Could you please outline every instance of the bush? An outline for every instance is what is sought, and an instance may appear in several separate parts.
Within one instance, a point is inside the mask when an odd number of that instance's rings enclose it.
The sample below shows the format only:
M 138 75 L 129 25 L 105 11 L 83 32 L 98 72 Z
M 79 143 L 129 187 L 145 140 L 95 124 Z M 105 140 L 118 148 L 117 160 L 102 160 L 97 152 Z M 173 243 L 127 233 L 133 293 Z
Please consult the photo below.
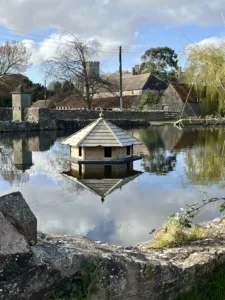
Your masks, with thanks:
M 137 107 L 137 108 L 142 110 L 145 107 L 143 106 L 149 105 L 158 104 L 160 100 L 160 96 L 159 93 L 156 92 L 151 90 L 148 90 L 146 91 L 142 94 L 140 102 Z

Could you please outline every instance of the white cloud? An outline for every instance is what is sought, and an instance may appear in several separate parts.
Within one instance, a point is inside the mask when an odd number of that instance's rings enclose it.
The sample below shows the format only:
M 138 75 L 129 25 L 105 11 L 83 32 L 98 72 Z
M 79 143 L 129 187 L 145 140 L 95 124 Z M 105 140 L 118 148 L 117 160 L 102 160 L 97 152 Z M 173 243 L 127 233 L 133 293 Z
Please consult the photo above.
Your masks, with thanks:
M 114 54 L 118 45 L 131 45 L 138 38 L 140 26 L 144 24 L 154 24 L 177 25 L 193 23 L 202 25 L 213 24 L 220 24 L 223 22 L 221 12 L 225 11 L 225 2 L 221 0 L 215 1 L 215 5 L 209 0 L 150 0 L 88 0 L 84 1 L 80 0 L 9 0 L 0 0 L 2 2 L 0 13 L 0 22 L 8 28 L 24 31 L 28 31 L 53 28 L 54 29 L 68 30 L 76 35 L 87 38 L 93 37 L 99 39 L 108 51 L 105 51 L 104 56 L 108 57 Z M 37 64 L 49 57 L 54 53 L 60 34 L 54 34 L 39 44 L 35 44 L 32 40 L 25 40 L 26 43 L 33 54 L 32 63 Z
M 81 36 L 97 36 L 104 39 L 108 39 L 122 43 L 131 42 L 138 36 L 135 34 L 139 29 L 140 25 L 157 23 L 166 24 L 185 24 L 190 23 L 205 24 L 222 23 L 221 11 L 225 10 L 225 2 L 219 1 L 212 5 L 212 0 L 169 0 L 106 0 L 88 0 L 84 1 L 80 0 L 25 0 L 21 1 L 15 0 L 0 1 L 5 3 L 1 5 L 0 16 L 0 22 L 7 27 L 27 31 L 36 29 L 57 28 L 67 30 Z
M 212 45 L 219 46 L 220 44 L 225 42 L 225 38 L 223 37 L 212 37 L 204 39 L 197 43 L 191 45 L 197 45 L 201 46 Z

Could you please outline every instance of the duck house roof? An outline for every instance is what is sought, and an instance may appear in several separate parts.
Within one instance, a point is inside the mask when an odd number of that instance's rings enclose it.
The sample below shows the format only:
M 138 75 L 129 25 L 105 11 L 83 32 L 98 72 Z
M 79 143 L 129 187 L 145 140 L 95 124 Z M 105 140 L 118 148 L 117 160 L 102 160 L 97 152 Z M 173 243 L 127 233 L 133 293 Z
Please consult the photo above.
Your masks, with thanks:
M 75 147 L 96 147 L 100 146 L 105 147 L 124 147 L 128 146 L 141 144 L 141 142 L 135 138 L 128 134 L 118 127 L 105 119 L 101 116 L 100 118 L 74 134 L 61 142 L 64 144 L 69 145 Z

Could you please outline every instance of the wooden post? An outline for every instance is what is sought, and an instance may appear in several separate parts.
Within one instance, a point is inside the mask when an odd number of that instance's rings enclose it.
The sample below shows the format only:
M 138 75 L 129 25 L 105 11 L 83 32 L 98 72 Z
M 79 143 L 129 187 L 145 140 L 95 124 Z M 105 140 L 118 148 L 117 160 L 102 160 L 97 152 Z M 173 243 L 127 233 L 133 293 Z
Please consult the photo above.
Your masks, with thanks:
M 46 78 L 45 80 L 45 92 L 44 96 L 45 100 L 45 109 L 46 107 L 46 97 L 47 99 L 46 90 Z
M 123 108 L 123 95 L 122 80 L 122 46 L 120 46 L 119 49 L 119 65 L 120 81 L 120 109 L 122 112 Z

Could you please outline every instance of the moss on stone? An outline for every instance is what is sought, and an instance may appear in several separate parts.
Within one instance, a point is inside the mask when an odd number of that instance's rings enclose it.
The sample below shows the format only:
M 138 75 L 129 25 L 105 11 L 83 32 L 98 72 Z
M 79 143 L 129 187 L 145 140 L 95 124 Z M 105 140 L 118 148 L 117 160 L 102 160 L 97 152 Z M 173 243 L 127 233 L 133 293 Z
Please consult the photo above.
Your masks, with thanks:
M 169 224 L 168 222 L 166 227 L 162 226 L 160 230 L 156 232 L 154 240 L 149 242 L 145 244 L 145 248 L 147 249 L 168 248 L 179 246 L 190 241 L 196 240 L 203 239 L 207 237 L 207 233 L 205 229 L 199 225 L 196 225 L 190 228 L 184 230 L 183 226 L 182 226 L 178 223 L 170 222 Z

